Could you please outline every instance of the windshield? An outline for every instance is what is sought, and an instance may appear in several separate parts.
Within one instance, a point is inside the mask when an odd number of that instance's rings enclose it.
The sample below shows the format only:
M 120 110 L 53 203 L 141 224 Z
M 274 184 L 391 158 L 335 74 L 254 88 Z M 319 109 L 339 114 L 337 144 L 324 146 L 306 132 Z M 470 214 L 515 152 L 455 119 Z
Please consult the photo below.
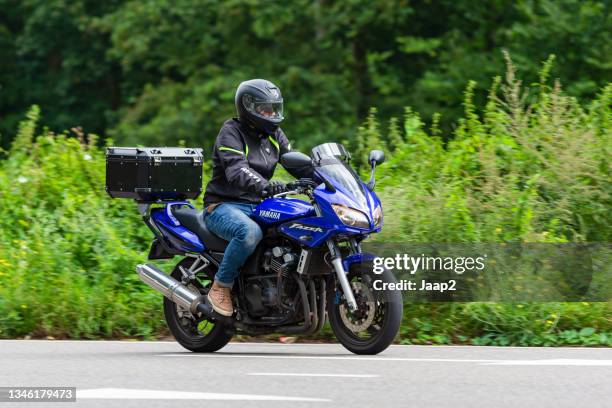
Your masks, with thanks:
M 316 146 L 312 150 L 312 155 L 316 163 L 317 161 L 333 158 L 336 158 L 348 163 L 350 161 L 351 157 L 347 150 L 344 147 L 344 146 L 338 143 L 326 143 Z
M 358 176 L 348 163 L 351 157 L 342 145 L 334 143 L 327 143 L 322 145 L 317 146 L 312 149 L 316 171 L 345 193 L 355 200 L 362 208 L 367 206 L 367 202 L 363 186 Z

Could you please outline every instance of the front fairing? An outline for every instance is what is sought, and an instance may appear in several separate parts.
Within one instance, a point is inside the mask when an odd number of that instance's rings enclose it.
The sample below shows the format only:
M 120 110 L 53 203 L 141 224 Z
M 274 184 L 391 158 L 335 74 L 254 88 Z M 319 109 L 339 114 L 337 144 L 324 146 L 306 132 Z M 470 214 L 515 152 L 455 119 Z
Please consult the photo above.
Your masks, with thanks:
M 317 215 L 301 218 L 281 224 L 278 230 L 284 235 L 298 242 L 305 247 L 319 247 L 332 238 L 363 237 L 381 230 L 382 222 L 375 226 L 374 221 L 374 211 L 382 204 L 376 194 L 368 189 L 349 165 L 350 156 L 342 146 L 334 143 L 328 143 L 314 148 L 312 163 L 314 170 L 314 180 L 320 184 L 313 190 L 313 198 L 316 203 Z M 368 226 L 355 224 L 349 225 L 344 223 L 334 210 L 333 205 L 340 205 L 361 212 L 367 220 Z
M 374 227 L 372 219 L 372 212 L 380 202 L 375 194 L 366 189 L 364 200 L 356 199 L 339 188 L 332 192 L 326 188 L 324 183 L 314 189 L 313 195 L 320 213 L 319 215 L 301 218 L 281 224 L 279 228 L 281 233 L 307 247 L 319 247 L 332 238 L 362 237 L 380 231 L 381 225 Z M 332 208 L 332 204 L 339 204 L 362 211 L 367 214 L 370 224 L 368 228 L 361 228 L 344 224 Z
M 369 190 L 347 163 L 340 161 L 332 161 L 317 167 L 315 171 L 320 179 L 326 179 L 335 187 L 336 191 L 332 192 L 322 184 L 315 189 L 314 196 L 325 218 L 335 220 L 340 228 L 346 228 L 352 231 L 357 230 L 364 232 L 376 232 L 380 231 L 382 224 L 375 226 L 373 213 L 376 208 L 382 204 L 374 192 Z M 369 228 L 350 227 L 346 226 L 336 214 L 332 207 L 332 204 L 339 204 L 359 211 L 363 213 L 367 216 L 369 223 Z

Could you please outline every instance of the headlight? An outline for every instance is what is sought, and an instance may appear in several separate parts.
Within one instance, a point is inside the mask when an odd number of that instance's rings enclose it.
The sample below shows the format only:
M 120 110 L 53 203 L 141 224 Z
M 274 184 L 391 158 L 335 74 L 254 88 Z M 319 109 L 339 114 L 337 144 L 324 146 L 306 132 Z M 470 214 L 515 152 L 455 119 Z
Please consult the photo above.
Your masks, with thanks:
M 345 225 L 357 227 L 366 229 L 370 228 L 368 217 L 362 212 L 345 206 L 341 205 L 332 204 L 332 207 L 337 215 Z
M 374 226 L 376 228 L 380 227 L 382 225 L 383 217 L 383 213 L 382 208 L 383 207 L 379 206 L 375 208 L 373 212 Z

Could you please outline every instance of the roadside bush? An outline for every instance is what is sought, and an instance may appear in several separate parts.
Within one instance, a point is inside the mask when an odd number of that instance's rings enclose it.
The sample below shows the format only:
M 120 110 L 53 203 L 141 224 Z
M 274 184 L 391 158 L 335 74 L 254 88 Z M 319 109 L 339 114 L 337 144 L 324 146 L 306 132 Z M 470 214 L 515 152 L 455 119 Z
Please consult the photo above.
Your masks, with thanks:
M 149 240 L 146 229 L 140 220 L 132 202 L 108 199 L 104 191 L 104 151 L 96 146 L 96 137 L 82 135 L 77 128 L 70 134 L 54 134 L 44 129 L 37 130 L 39 110 L 34 106 L 23 123 L 6 159 L 0 163 L 0 207 L 4 215 L 0 219 L 0 337 L 9 337 L 26 335 L 83 338 L 137 336 L 148 336 L 161 329 L 159 297 L 141 285 L 134 271 L 135 265 L 141 261 Z
M 540 81 L 530 93 L 522 86 L 509 59 L 508 71 L 504 83 L 499 77 L 494 79 L 484 111 L 479 115 L 472 101 L 474 84 L 470 83 L 465 92 L 465 117 L 459 121 L 453 139 L 445 146 L 434 125 L 427 133 L 418 114 L 409 109 L 405 112 L 403 129 L 398 129 L 396 119 L 390 123 L 386 140 L 380 134 L 374 111 L 359 131 L 356 148 L 365 177 L 364 159 L 369 149 L 385 144 L 390 160 L 380 169 L 377 183 L 385 208 L 387 226 L 377 239 L 422 242 L 611 242 L 611 224 L 612 184 L 610 180 L 610 162 L 612 143 L 610 124 L 612 96 L 612 83 L 602 89 L 597 99 L 585 108 L 563 93 L 557 80 L 552 87 L 546 84 L 552 58 L 544 64 Z
M 453 138 L 445 145 L 434 122 L 429 131 L 414 110 L 406 109 L 401 128 L 397 119 L 391 119 L 384 138 L 374 110 L 360 129 L 354 148 L 364 177 L 369 173 L 365 159 L 370 149 L 385 146 L 389 160 L 378 172 L 377 191 L 384 205 L 385 229 L 373 239 L 377 242 L 414 243 L 577 242 L 611 242 L 612 187 L 610 181 L 612 84 L 608 84 L 588 107 L 581 107 L 575 99 L 564 94 L 558 80 L 549 86 L 548 75 L 554 58 L 544 62 L 539 82 L 529 90 L 523 87 L 508 56 L 508 70 L 503 81 L 500 77 L 494 79 L 483 112 L 479 113 L 473 102 L 474 82 L 466 87 L 464 104 L 465 116 L 459 122 Z M 612 309 L 610 303 L 554 303 L 510 304 L 497 303 L 433 304 L 407 304 L 400 340 L 406 343 L 436 343 L 465 342 L 473 344 L 516 345 L 554 345 L 569 344 L 612 345 Z M 612 278 L 610 268 L 604 274 Z

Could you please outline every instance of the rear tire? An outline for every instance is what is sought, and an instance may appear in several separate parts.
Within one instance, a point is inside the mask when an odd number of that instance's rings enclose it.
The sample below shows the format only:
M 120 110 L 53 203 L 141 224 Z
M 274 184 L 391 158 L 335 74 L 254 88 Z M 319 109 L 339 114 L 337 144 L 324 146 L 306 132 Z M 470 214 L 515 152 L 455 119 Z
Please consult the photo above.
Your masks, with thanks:
M 356 312 L 350 312 L 343 295 L 338 297 L 333 289 L 328 292 L 328 310 L 330 325 L 338 341 L 347 349 L 355 354 L 366 355 L 378 354 L 386 349 L 393 341 L 400 328 L 403 311 L 403 300 L 400 292 L 395 290 L 374 291 L 372 285 L 375 280 L 389 283 L 397 281 L 391 271 L 386 270 L 380 275 L 373 274 L 371 264 L 353 264 L 348 275 L 348 279 L 353 289 L 359 308 Z
M 168 299 L 164 297 L 164 314 L 167 325 L 170 331 L 178 343 L 188 350 L 195 352 L 207 353 L 217 351 L 225 346 L 231 339 L 234 333 L 232 328 L 228 327 L 221 323 L 213 320 L 204 320 L 197 322 L 189 312 L 184 310 Z M 179 266 L 188 269 L 195 259 L 187 257 L 176 265 L 171 274 L 172 277 L 180 281 L 182 276 Z M 209 287 L 212 282 L 212 275 L 203 278 L 198 282 L 192 284 L 203 294 L 207 293 Z

